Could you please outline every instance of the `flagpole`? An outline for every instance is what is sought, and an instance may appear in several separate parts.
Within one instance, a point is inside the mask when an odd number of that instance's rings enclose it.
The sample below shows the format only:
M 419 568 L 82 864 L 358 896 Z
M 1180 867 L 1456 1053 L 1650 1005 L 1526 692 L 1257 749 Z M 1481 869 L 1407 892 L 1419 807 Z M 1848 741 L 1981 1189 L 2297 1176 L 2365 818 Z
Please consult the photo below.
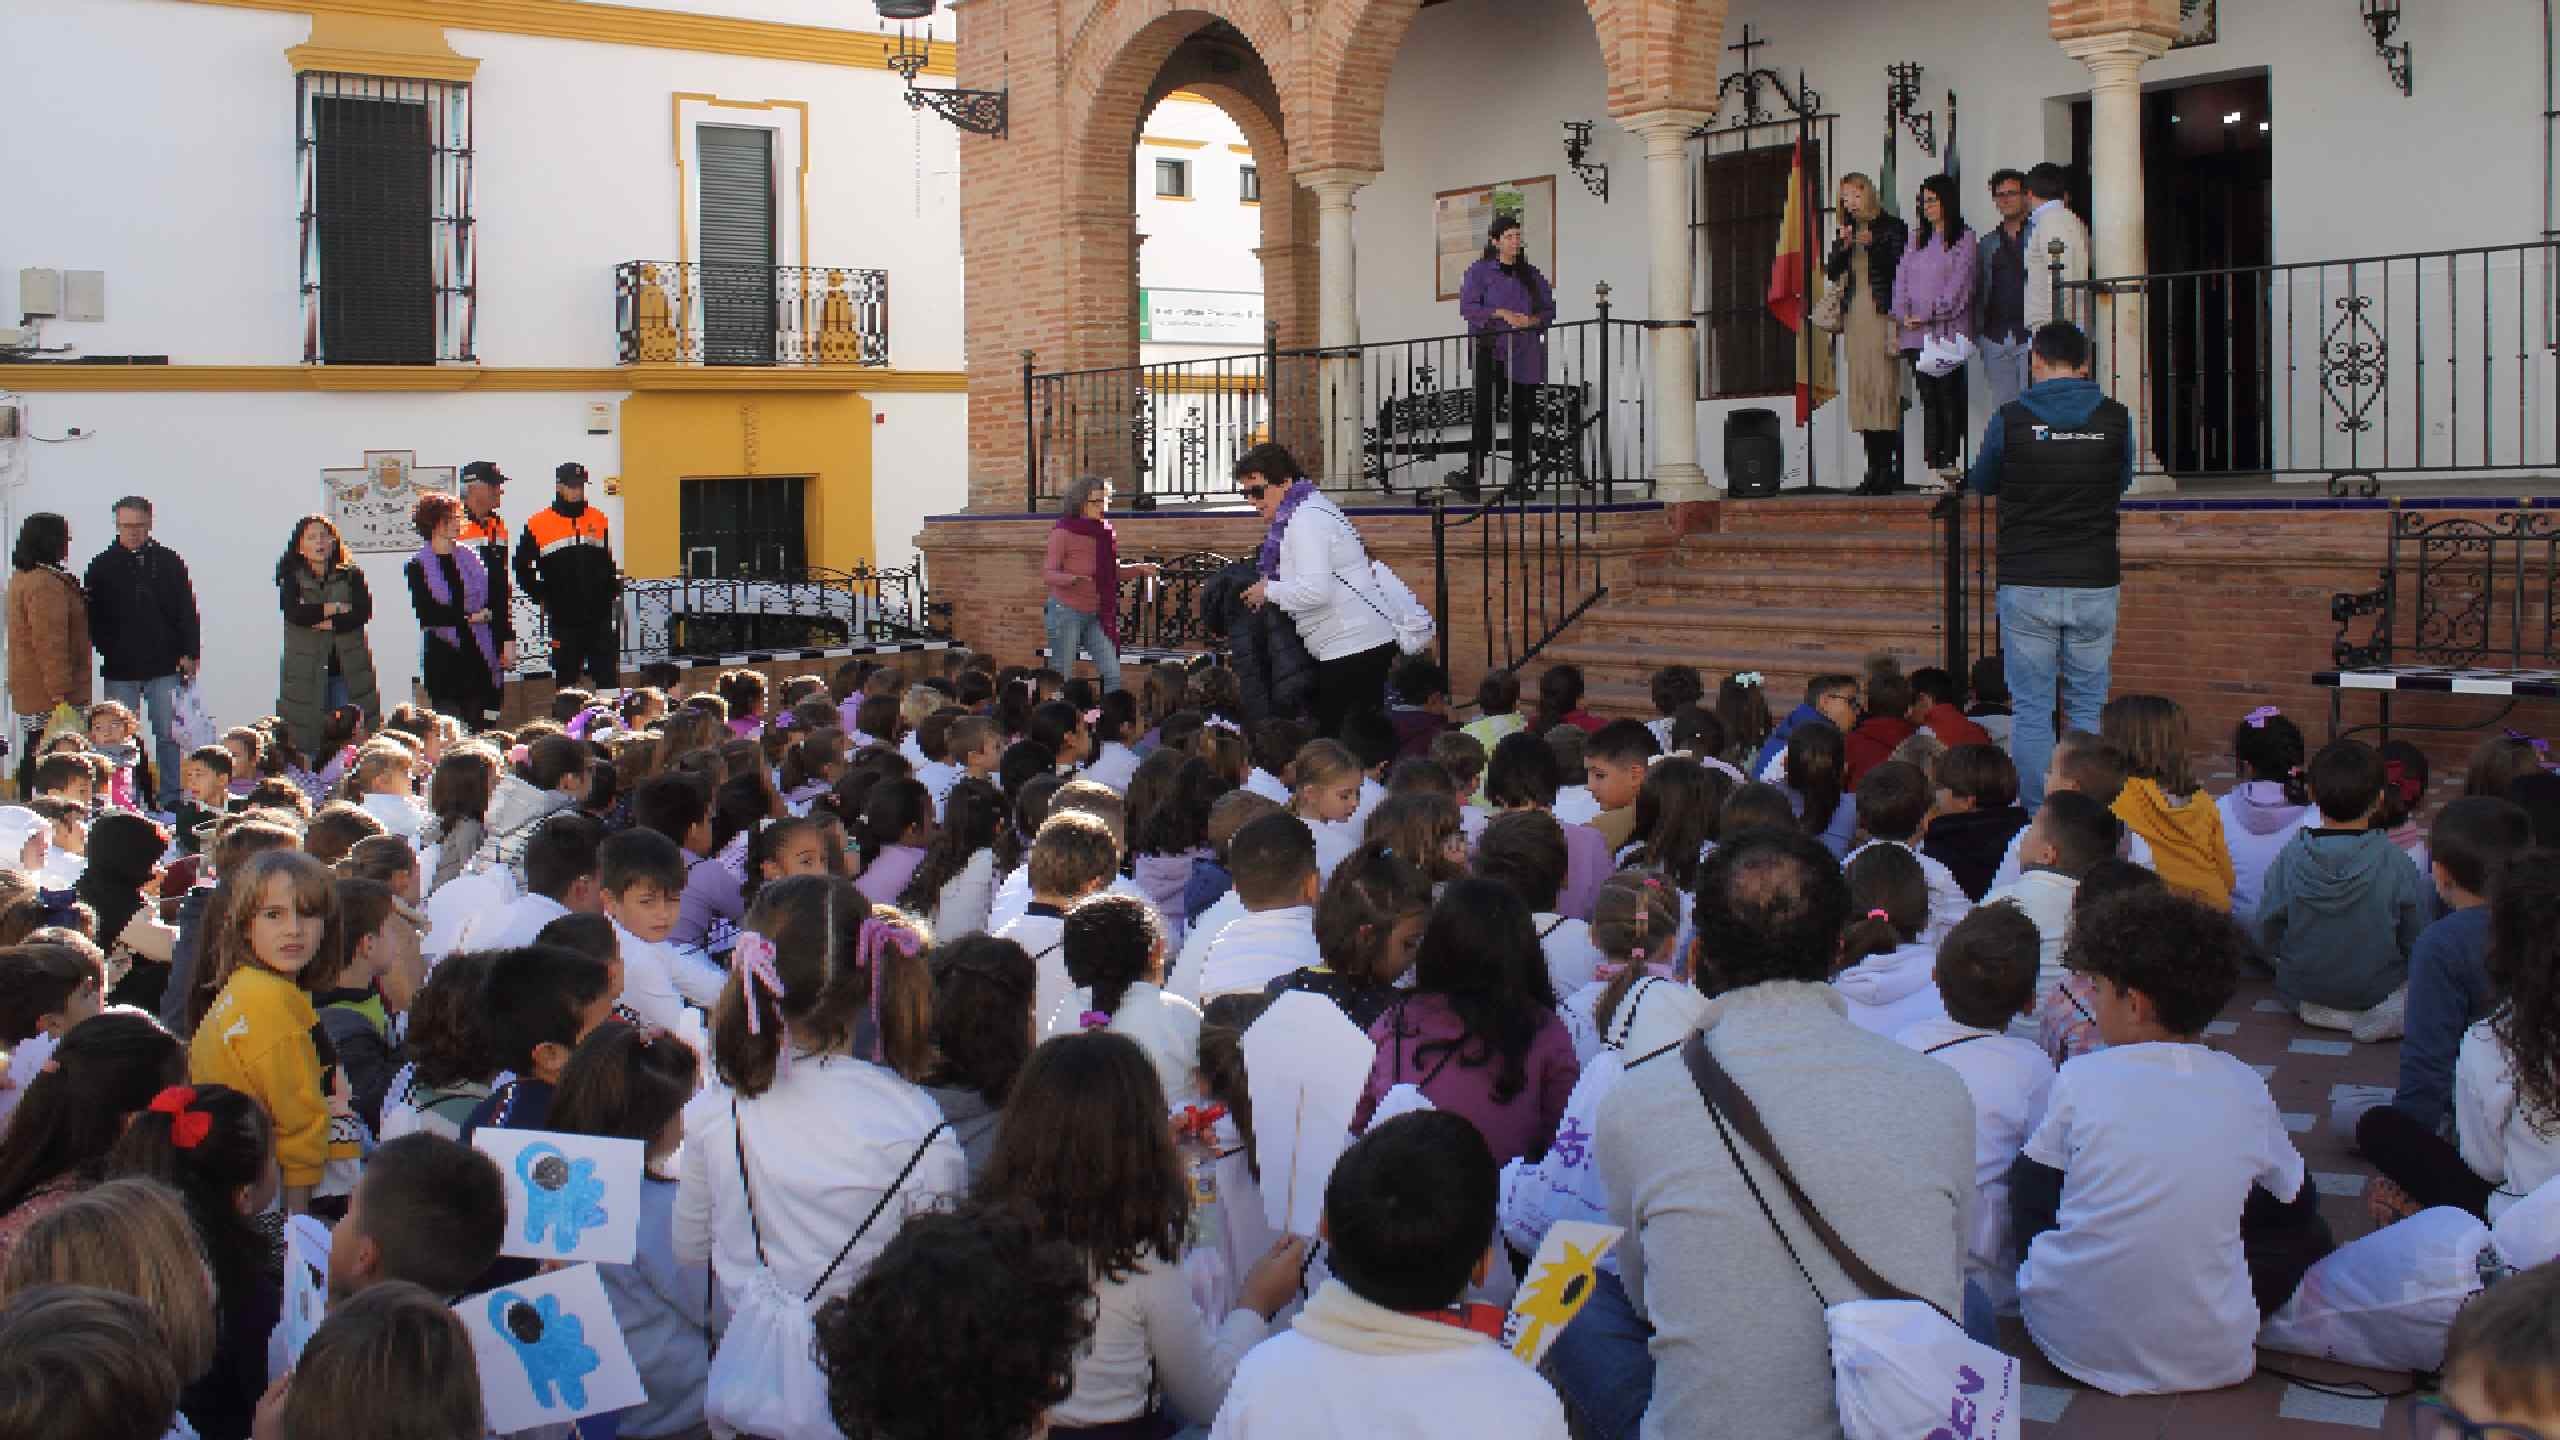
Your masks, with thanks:
M 1820 276 L 1827 281 L 1826 264 L 1817 260 L 1815 210 L 1813 201 L 1814 175 L 1805 161 L 1810 138 L 1811 120 L 1801 104 L 1790 107 L 1796 110 L 1798 129 L 1797 145 L 1798 203 L 1806 279 L 1798 328 L 1802 373 L 1807 492 L 1818 490 L 1818 461 L 1813 422 L 1819 407 L 1817 373 L 1812 352 L 1814 327 L 1811 318 L 1813 279 Z M 1799 70 L 1798 95 L 1804 94 L 1804 76 Z

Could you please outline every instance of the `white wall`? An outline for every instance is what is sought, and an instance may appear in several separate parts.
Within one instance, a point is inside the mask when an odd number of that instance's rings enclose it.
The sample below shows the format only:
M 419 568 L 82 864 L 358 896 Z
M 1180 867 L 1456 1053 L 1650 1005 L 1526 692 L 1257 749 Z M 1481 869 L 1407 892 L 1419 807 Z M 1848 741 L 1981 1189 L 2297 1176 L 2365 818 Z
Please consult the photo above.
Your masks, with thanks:
M 2150 86 L 2255 71 L 2268 75 L 2272 109 L 2274 248 L 2278 261 L 2304 261 L 2535 240 L 2543 225 L 2541 10 L 2529 0 L 2410 6 L 2401 36 L 2416 45 L 2416 93 L 2404 99 L 2389 83 L 2353 5 L 2222 0 L 2219 43 L 2174 52 L 2143 71 Z M 1646 314 L 1645 193 L 1641 141 L 1606 121 L 1606 73 L 1583 0 L 1454 0 L 1419 12 L 1392 72 L 1385 115 L 1386 174 L 1357 197 L 1362 338 L 1375 341 L 1456 331 L 1455 305 L 1431 300 L 1429 208 L 1433 192 L 1515 176 L 1559 175 L 1557 296 L 1564 319 L 1590 316 L 1592 281 L 1609 280 L 1618 315 Z M 1898 150 L 1904 209 L 1921 178 L 1944 166 L 1948 89 L 1958 92 L 1968 220 L 1991 220 L 1985 185 L 1993 168 L 2070 160 L 2068 102 L 2087 96 L 2089 73 L 2051 38 L 2043 0 L 1943 0 L 1926 6 L 1870 0 L 1733 0 L 1725 40 L 1737 40 L 1746 22 L 1770 42 L 1754 60 L 1793 79 L 1800 69 L 1838 118 L 1832 173 L 1879 168 L 1888 63 L 1924 64 L 1922 108 L 1937 110 L 1942 156 L 1920 155 L 1906 131 Z M 1559 120 L 1595 119 L 1594 157 L 1611 163 L 1612 201 L 1605 207 L 1585 194 L 1564 165 Z M 1835 404 L 1816 416 L 1824 484 L 1858 463 Z M 1790 407 L 1782 399 L 1701 404 L 1698 419 L 1709 472 L 1720 473 L 1722 415 L 1738 405 Z M 1791 466 L 1801 477 L 1801 435 L 1790 428 Z
M 958 511 L 966 505 L 967 396 L 960 394 L 873 394 L 872 466 L 875 566 L 896 569 L 913 563 L 924 516 Z
M 1247 144 L 1243 131 L 1213 102 L 1167 97 L 1146 118 L 1133 162 L 1138 231 L 1146 238 L 1140 250 L 1140 283 L 1144 288 L 1262 293 L 1264 273 L 1255 252 L 1261 243 L 1261 208 L 1240 201 L 1239 170 L 1257 159 L 1234 148 Z M 1141 363 L 1158 363 L 1240 353 L 1261 348 L 1260 336 L 1231 343 L 1143 342 Z M 1192 199 L 1182 201 L 1156 195 L 1155 161 L 1179 159 L 1190 164 Z M 1203 148 L 1160 146 L 1143 143 L 1147 137 L 1203 141 Z M 1261 168 L 1265 185 L 1285 185 L 1291 182 L 1265 162 Z

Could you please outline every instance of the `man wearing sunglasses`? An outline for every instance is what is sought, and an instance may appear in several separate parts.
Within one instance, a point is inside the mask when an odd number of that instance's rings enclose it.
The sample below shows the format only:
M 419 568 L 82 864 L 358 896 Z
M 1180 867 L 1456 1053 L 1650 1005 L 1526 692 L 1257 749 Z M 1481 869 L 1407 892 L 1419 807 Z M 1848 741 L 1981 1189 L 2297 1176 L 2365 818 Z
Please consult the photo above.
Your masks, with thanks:
M 1268 443 L 1249 449 L 1232 470 L 1241 492 L 1270 525 L 1256 560 L 1260 579 L 1242 594 L 1248 606 L 1276 605 L 1286 613 L 1318 667 L 1314 714 L 1320 736 L 1338 737 L 1345 718 L 1358 711 L 1383 709 L 1387 674 L 1398 650 L 1394 617 L 1416 608 L 1411 593 L 1372 560 L 1354 527 L 1336 504 L 1321 493 L 1283 446 Z

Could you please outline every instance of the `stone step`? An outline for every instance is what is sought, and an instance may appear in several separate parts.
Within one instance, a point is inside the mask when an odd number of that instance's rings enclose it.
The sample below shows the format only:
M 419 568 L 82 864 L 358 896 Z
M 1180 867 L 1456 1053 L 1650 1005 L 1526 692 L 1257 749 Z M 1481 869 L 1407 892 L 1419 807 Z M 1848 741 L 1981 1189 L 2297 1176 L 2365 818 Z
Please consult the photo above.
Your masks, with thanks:
M 1799 605 L 1616 605 L 1613 597 L 1584 616 L 1562 639 L 1577 644 L 1628 646 L 1656 656 L 1693 650 L 1771 653 L 1830 652 L 1846 640 L 1882 650 L 1925 649 L 1936 644 L 1941 629 L 1935 605 L 1900 608 L 1803 607 Z
M 1799 565 L 1768 566 L 1720 556 L 1686 555 L 1673 559 L 1644 559 L 1630 566 L 1623 585 L 1613 582 L 1609 603 L 1650 608 L 1669 606 L 1801 606 L 1812 600 L 1836 601 L 1843 609 L 1937 608 L 1943 573 L 1925 564 L 1889 564 L 1822 567 Z

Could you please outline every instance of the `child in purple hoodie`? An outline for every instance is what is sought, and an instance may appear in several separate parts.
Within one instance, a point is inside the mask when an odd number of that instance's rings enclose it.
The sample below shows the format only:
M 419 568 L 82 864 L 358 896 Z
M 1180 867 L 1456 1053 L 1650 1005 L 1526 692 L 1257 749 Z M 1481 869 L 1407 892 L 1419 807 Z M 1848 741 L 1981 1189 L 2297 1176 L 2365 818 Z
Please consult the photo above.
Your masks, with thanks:
M 2234 731 L 2232 751 L 2239 783 L 2219 801 L 2226 842 L 2233 864 L 2232 914 L 2247 919 L 2257 916 L 2267 870 L 2295 834 L 2319 820 L 2305 779 L 2305 740 L 2296 726 L 2271 705 L 2252 710 Z

